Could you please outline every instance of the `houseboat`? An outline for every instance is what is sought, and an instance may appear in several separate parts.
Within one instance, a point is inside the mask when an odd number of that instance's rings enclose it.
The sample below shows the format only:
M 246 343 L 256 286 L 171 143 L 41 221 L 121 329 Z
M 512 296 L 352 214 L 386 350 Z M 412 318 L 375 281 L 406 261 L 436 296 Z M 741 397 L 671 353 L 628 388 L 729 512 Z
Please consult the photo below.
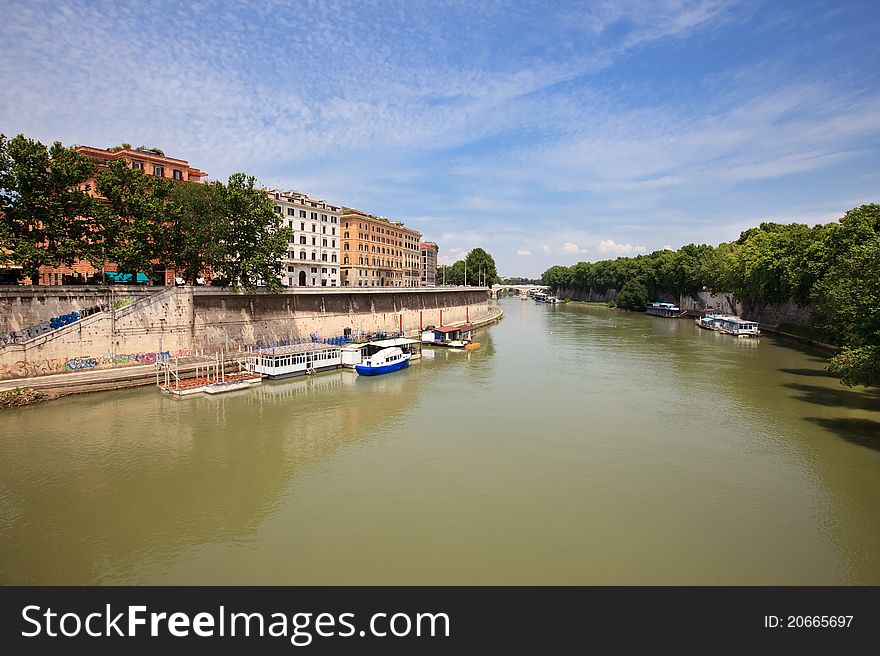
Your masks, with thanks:
M 384 374 L 399 370 L 407 367 L 410 359 L 410 353 L 404 353 L 399 347 L 391 347 L 380 350 L 369 357 L 354 367 L 358 374 L 368 376 Z
M 423 331 L 421 335 L 421 343 L 437 346 L 451 346 L 461 348 L 472 342 L 473 332 L 472 324 L 466 323 L 456 326 L 430 326 Z
M 334 346 L 318 343 L 302 343 L 285 346 L 262 349 L 249 356 L 246 364 L 248 371 L 261 374 L 271 379 L 277 379 L 315 373 L 319 371 L 336 368 L 342 364 L 341 350 L 339 346 Z
M 671 318 L 679 318 L 681 315 L 681 310 L 677 305 L 670 303 L 658 302 L 654 302 L 646 309 L 646 313 L 650 315 Z
M 699 318 L 695 320 L 696 325 L 707 330 L 716 330 L 718 320 L 725 316 L 724 314 L 712 311 L 704 311 Z
M 760 335 L 759 325 L 758 322 L 748 321 L 736 316 L 724 315 L 717 319 L 717 330 L 724 334 L 728 334 L 739 337 L 756 337 Z
M 547 301 L 548 295 L 544 293 L 539 292 L 534 294 L 534 300 L 539 303 L 542 303 Z

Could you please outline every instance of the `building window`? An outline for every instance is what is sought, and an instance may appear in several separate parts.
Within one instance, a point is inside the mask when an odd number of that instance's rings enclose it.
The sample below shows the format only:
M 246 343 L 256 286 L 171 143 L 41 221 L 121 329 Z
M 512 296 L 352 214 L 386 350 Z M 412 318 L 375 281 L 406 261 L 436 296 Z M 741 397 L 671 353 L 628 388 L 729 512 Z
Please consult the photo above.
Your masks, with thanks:
M 315 261 L 317 260 L 317 256 L 316 252 L 312 252 L 311 254 L 311 258 L 314 262 Z
M 300 236 L 300 241 L 299 243 L 304 245 L 305 243 L 306 245 L 306 237 L 303 235 Z
M 164 167 L 162 166 L 158 166 L 154 165 L 153 168 L 153 175 L 156 176 L 160 177 L 164 177 Z
M 322 246 L 326 248 L 328 244 L 327 240 L 326 239 L 322 239 Z
M 300 210 L 300 218 L 304 218 L 308 215 L 307 214 L 305 210 Z
M 143 172 L 144 168 L 144 163 L 139 161 L 132 161 L 132 169 L 138 170 Z
M 311 267 L 311 273 L 315 274 L 316 272 L 317 274 L 317 267 Z
M 306 252 L 303 250 L 304 251 L 300 251 L 300 259 L 302 260 L 306 260 L 307 258 Z
M 328 258 L 326 253 L 322 253 L 321 259 L 326 262 Z
M 321 220 L 325 222 L 329 221 L 328 220 L 328 216 L 326 214 L 322 214 L 321 216 Z
M 282 213 L 282 209 L 281 206 L 275 206 L 274 209 L 275 213 L 281 214 Z
M 176 180 L 180 181 L 183 179 L 182 172 L 183 171 L 177 170 L 173 170 L 173 179 Z
M 311 212 L 311 219 L 314 220 L 318 220 L 318 213 L 316 212 Z
M 337 260 L 337 255 L 335 254 L 333 254 L 331 259 L 332 259 L 333 262 L 336 262 Z
M 322 278 L 321 283 L 322 286 L 327 286 L 327 280 Z
M 322 268 L 322 274 L 326 274 L 327 272 L 327 268 Z
M 294 208 L 287 208 L 287 215 L 290 216 L 294 216 L 295 212 Z M 290 225 L 291 229 L 293 227 L 293 223 L 291 220 Z

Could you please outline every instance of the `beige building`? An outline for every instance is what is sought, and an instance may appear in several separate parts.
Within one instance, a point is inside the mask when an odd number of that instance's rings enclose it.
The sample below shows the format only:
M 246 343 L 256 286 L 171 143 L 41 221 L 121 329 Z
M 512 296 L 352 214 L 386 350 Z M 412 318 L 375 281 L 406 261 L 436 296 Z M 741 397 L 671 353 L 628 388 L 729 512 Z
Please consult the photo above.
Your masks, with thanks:
M 341 213 L 342 247 L 341 286 L 360 287 L 420 287 L 421 260 L 420 245 L 421 233 L 389 219 L 368 214 L 354 209 L 344 208 Z
M 290 287 L 316 287 L 320 286 L 335 287 L 340 285 L 340 208 L 321 200 L 312 199 L 300 192 L 269 189 L 267 192 L 274 203 L 275 212 L 281 215 L 284 227 L 289 227 L 293 232 L 288 245 L 288 250 L 282 261 L 281 279 L 283 285 Z

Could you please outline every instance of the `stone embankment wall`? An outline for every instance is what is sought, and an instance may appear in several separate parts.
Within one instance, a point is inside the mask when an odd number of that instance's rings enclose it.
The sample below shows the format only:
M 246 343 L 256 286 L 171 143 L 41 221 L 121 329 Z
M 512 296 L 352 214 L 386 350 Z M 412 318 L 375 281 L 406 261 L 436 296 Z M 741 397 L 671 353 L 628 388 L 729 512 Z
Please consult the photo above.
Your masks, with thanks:
M 756 306 L 750 306 L 735 299 L 732 293 L 713 293 L 705 291 L 692 296 L 682 296 L 679 305 L 684 310 L 698 311 L 710 307 L 754 321 L 769 327 L 774 327 L 785 323 L 803 327 L 809 327 L 813 312 L 813 307 L 809 305 L 800 305 L 790 300 L 779 303 Z
M 404 333 L 413 334 L 426 325 L 441 325 L 441 311 L 443 324 L 457 323 L 487 315 L 488 297 L 485 290 L 463 291 L 424 290 L 316 293 L 311 292 L 245 296 L 218 293 L 199 289 L 194 298 L 195 316 L 193 347 L 199 349 L 236 348 L 240 345 L 267 344 L 285 340 L 308 339 L 312 332 L 324 337 L 343 335 L 347 327 L 354 333 L 397 332 L 402 326 Z
M 442 323 L 455 323 L 483 318 L 489 314 L 487 290 L 474 288 L 351 291 L 343 289 L 298 290 L 275 294 L 246 295 L 208 288 L 172 287 L 153 290 L 117 310 L 108 298 L 108 308 L 67 326 L 19 343 L 0 344 L 0 379 L 22 378 L 78 370 L 153 363 L 158 359 L 253 346 L 287 340 L 308 339 L 312 332 L 323 338 L 342 335 L 346 327 L 355 332 L 396 332 L 402 324 L 405 332 L 413 334 L 422 326 Z M 69 311 L 78 308 L 72 302 L 89 303 L 96 299 L 91 294 L 59 296 L 49 303 L 31 298 L 16 299 L 10 290 L 0 295 L 0 313 L 4 313 L 7 305 L 20 307 L 17 321 L 39 322 L 60 311 L 60 298 L 69 298 L 73 304 L 62 309 Z
M 733 294 L 728 292 L 713 293 L 706 291 L 702 291 L 692 296 L 686 294 L 676 298 L 673 294 L 660 293 L 650 300 L 677 303 L 682 310 L 695 314 L 704 309 L 710 307 L 725 313 L 737 315 L 749 320 L 756 321 L 768 327 L 774 327 L 784 323 L 805 327 L 809 326 L 813 311 L 811 305 L 802 306 L 790 300 L 784 302 L 751 307 L 734 298 Z M 564 288 L 557 291 L 558 296 L 575 300 L 594 302 L 607 302 L 616 300 L 617 294 L 615 289 L 604 293 Z
M 114 304 L 118 307 L 126 305 L 138 299 L 155 295 L 161 288 L 138 286 L 121 286 L 0 286 L 0 335 L 21 331 L 57 316 L 61 316 L 75 311 L 83 313 L 93 308 L 104 309 Z

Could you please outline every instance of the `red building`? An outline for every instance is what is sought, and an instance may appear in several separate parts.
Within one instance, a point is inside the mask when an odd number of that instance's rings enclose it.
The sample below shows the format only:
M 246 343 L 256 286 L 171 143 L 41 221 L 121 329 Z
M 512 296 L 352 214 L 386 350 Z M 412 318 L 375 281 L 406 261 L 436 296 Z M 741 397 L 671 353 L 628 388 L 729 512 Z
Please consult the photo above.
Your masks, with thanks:
M 117 150 L 108 150 L 84 146 L 77 146 L 73 149 L 97 163 L 97 172 L 81 187 L 94 197 L 101 197 L 95 190 L 98 175 L 112 160 L 125 159 L 131 168 L 139 169 L 147 175 L 159 176 L 178 181 L 203 182 L 207 174 L 189 165 L 188 161 L 169 157 L 152 152 L 128 148 L 121 148 Z M 72 266 L 40 267 L 39 274 L 39 284 L 46 285 L 77 284 L 90 284 L 96 277 L 101 278 L 102 272 L 116 272 L 117 268 L 114 262 L 92 262 L 84 260 L 76 260 Z M 170 269 L 158 273 L 166 285 L 174 285 L 174 272 Z M 28 278 L 25 284 L 31 284 Z

